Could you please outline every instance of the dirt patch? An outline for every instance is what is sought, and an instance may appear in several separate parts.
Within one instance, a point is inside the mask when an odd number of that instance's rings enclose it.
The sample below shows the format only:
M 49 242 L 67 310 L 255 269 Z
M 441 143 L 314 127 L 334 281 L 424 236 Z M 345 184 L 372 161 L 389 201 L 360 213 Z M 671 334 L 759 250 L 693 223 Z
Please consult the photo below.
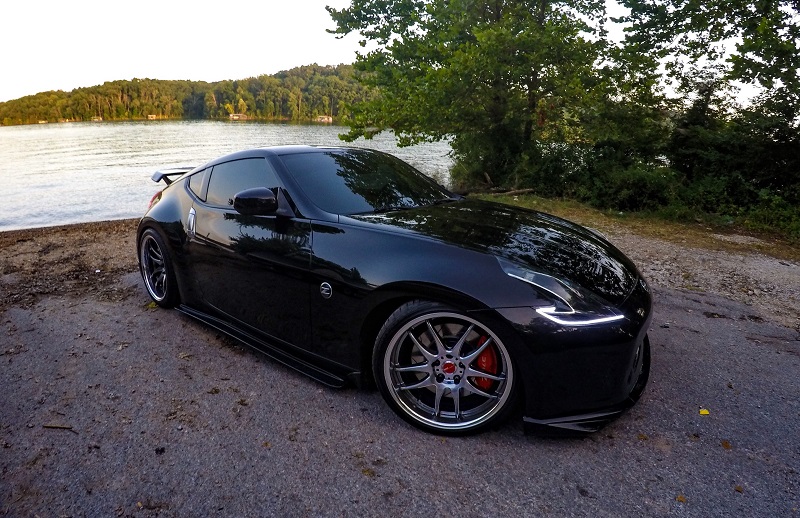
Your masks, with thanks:
M 130 290 L 122 288 L 116 282 L 120 276 L 137 270 L 135 235 L 136 219 L 0 232 L 0 311 L 10 306 L 30 307 L 41 295 L 90 295 L 100 300 L 119 300 L 129 295 Z
M 708 236 L 708 247 L 703 247 L 701 243 L 682 243 L 679 237 L 669 240 L 646 237 L 634 234 L 625 229 L 617 228 L 606 232 L 608 237 L 635 262 L 651 285 L 718 295 L 752 306 L 755 318 L 762 318 L 796 330 L 800 331 L 800 263 L 794 260 L 773 257 L 757 250 L 716 250 L 716 236 Z
M 710 238 L 711 237 L 718 240 L 741 244 L 748 245 L 763 245 L 765 242 L 761 239 L 750 236 L 741 235 L 737 234 L 726 235 L 720 234 L 711 234 Z

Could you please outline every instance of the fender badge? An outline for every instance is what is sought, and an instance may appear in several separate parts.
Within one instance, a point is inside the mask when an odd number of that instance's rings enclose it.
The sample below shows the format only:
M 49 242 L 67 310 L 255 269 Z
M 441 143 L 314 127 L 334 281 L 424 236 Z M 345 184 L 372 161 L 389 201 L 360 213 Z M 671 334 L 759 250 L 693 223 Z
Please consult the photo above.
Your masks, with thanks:
M 323 298 L 327 299 L 331 298 L 333 290 L 332 289 L 331 285 L 327 282 L 323 282 L 320 286 L 320 293 Z

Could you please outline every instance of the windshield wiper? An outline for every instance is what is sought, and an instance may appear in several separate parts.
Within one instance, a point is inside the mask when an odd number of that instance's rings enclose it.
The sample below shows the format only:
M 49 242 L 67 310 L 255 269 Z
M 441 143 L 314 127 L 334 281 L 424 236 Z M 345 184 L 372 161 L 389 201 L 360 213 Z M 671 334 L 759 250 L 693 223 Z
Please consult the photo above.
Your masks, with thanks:
M 416 205 L 412 205 L 410 206 L 392 206 L 380 207 L 373 210 L 372 213 L 376 214 L 413 209 L 419 207 Z
M 381 214 L 391 212 L 407 210 L 418 208 L 420 206 L 414 205 L 410 206 L 393 206 L 379 207 L 372 210 L 360 212 L 352 213 L 349 215 L 358 215 Z
M 439 205 L 452 202 L 459 201 L 460 198 L 451 198 L 446 198 L 434 200 L 431 204 L 432 205 Z

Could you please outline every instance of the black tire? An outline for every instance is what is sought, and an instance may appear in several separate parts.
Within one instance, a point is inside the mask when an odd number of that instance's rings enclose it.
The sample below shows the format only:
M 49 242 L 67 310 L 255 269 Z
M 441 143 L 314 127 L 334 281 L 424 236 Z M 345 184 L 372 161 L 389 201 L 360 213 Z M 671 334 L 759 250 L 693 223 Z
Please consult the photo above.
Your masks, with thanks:
M 154 228 L 147 228 L 141 235 L 139 239 L 139 258 L 140 270 L 148 292 L 153 301 L 160 306 L 166 308 L 174 307 L 178 303 L 179 297 L 178 290 L 169 250 L 160 234 Z
M 401 306 L 389 317 L 378 334 L 373 353 L 373 373 L 381 394 L 390 407 L 406 421 L 423 430 L 444 435 L 460 435 L 476 433 L 501 423 L 509 414 L 515 404 L 517 385 L 512 359 L 509 351 L 498 334 L 485 323 L 452 307 L 430 301 L 412 301 Z

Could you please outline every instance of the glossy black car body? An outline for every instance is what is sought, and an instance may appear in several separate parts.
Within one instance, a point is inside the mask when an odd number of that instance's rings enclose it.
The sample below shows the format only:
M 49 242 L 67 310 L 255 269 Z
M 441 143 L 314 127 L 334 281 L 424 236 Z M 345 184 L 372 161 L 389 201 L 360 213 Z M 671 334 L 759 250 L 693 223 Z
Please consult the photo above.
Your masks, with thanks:
M 470 433 L 498 423 L 521 399 L 527 431 L 593 432 L 632 405 L 643 391 L 649 373 L 650 351 L 646 333 L 651 315 L 651 298 L 646 282 L 627 258 L 599 234 L 547 214 L 454 196 L 391 156 L 369 150 L 291 146 L 244 151 L 223 157 L 169 180 L 170 173 L 153 175 L 155 180 L 167 179 L 169 186 L 155 196 L 138 229 L 139 258 L 148 291 L 161 306 L 176 307 L 330 386 L 376 382 L 388 404 L 408 422 L 434 433 Z M 380 168 L 399 169 L 404 183 L 397 181 L 370 172 Z M 230 170 L 247 180 L 226 183 Z

